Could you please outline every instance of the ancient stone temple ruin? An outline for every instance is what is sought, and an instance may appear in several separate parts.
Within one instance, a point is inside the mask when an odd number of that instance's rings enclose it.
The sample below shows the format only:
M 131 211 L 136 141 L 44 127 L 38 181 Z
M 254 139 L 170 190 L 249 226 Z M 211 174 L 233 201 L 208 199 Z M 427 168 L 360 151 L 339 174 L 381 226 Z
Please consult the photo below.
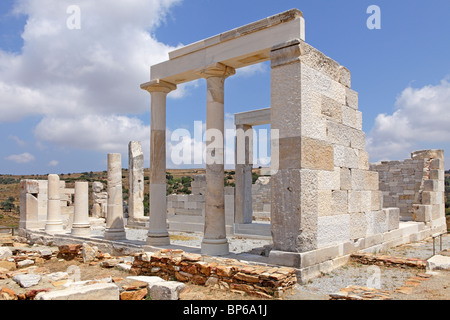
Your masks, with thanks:
M 412 153 L 412 159 L 401 162 L 385 162 L 371 165 L 365 147 L 365 135 L 362 129 L 362 113 L 358 109 L 358 93 L 351 89 L 351 71 L 305 42 L 305 21 L 300 10 L 291 10 L 171 51 L 168 60 L 151 67 L 151 80 L 140 87 L 151 94 L 150 185 L 150 214 L 146 220 L 140 212 L 142 174 L 133 164 L 142 162 L 138 155 L 130 156 L 130 171 L 136 179 L 130 182 L 134 191 L 130 203 L 130 219 L 148 226 L 147 249 L 170 246 L 169 230 L 182 227 L 186 219 L 177 219 L 177 212 L 196 217 L 191 225 L 204 233 L 200 252 L 205 255 L 226 255 L 230 252 L 227 235 L 244 226 L 255 226 L 251 175 L 252 165 L 251 135 L 253 125 L 270 124 L 273 132 L 271 143 L 272 156 L 271 175 L 264 183 L 271 188 L 264 193 L 270 198 L 265 208 L 270 211 L 270 222 L 261 227 L 274 244 L 266 260 L 267 264 L 294 267 L 302 282 L 347 262 L 350 254 L 359 251 L 374 251 L 425 238 L 446 229 L 444 206 L 444 156 L 441 150 L 428 150 Z M 211 142 L 207 135 L 205 178 L 197 177 L 197 182 L 204 179 L 203 190 L 190 196 L 166 196 L 166 98 L 168 93 L 177 89 L 177 85 L 202 78 L 206 80 L 207 128 L 224 133 L 225 80 L 234 75 L 236 69 L 267 61 L 271 63 L 271 108 L 236 114 L 236 186 L 234 190 L 224 188 L 224 140 Z M 108 194 L 105 239 L 120 240 L 125 238 L 121 192 L 116 170 L 120 159 L 115 155 L 108 166 Z M 43 227 L 38 218 L 39 201 L 36 197 L 36 183 L 25 180 L 22 184 L 21 227 L 27 231 Z M 55 212 L 48 210 L 48 220 L 55 226 L 59 223 L 56 204 Z M 77 226 L 84 226 L 86 214 L 84 205 L 76 214 L 83 211 L 83 218 L 76 217 Z M 50 176 L 48 201 L 58 200 L 50 190 Z M 140 151 L 130 146 L 133 154 Z

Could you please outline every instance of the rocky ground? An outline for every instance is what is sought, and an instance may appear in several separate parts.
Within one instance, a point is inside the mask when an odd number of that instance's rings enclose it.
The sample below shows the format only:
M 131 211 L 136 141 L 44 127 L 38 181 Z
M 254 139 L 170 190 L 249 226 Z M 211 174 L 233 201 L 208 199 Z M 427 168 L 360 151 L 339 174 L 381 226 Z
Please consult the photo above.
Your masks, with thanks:
M 14 256 L 1 256 L 1 252 L 5 252 L 5 247 L 0 248 L 0 299 L 12 298 L 26 300 L 32 299 L 41 291 L 64 289 L 73 282 L 85 281 L 91 283 L 114 283 L 121 288 L 122 299 L 150 299 L 149 293 L 144 284 L 128 279 L 133 257 L 113 257 L 101 253 L 85 264 L 82 259 L 61 255 L 57 247 L 47 247 L 15 242 L 13 246 L 9 247 Z M 364 299 L 420 300 L 450 300 L 450 271 L 437 271 L 429 272 L 423 268 L 376 265 L 366 265 L 354 260 L 344 266 L 302 285 L 298 284 L 283 297 L 287 300 L 316 300 L 345 299 L 355 300 Z M 242 300 L 259 299 L 242 292 L 231 291 L 186 283 L 177 297 L 182 300 Z M 416 258 L 426 260 L 432 256 L 433 244 L 431 238 L 427 240 L 402 246 L 389 250 L 388 254 L 397 258 Z M 230 239 L 231 249 L 234 253 L 247 252 L 255 249 L 255 247 L 267 245 L 267 240 Z M 198 239 L 195 234 L 178 234 L 174 238 L 178 244 L 197 246 Z M 38 282 L 27 287 L 20 283 L 20 275 L 38 275 L 40 278 Z M 450 236 L 443 236 L 443 249 L 450 249 Z M 439 252 L 439 242 L 435 246 Z M 450 255 L 448 251 L 441 253 Z

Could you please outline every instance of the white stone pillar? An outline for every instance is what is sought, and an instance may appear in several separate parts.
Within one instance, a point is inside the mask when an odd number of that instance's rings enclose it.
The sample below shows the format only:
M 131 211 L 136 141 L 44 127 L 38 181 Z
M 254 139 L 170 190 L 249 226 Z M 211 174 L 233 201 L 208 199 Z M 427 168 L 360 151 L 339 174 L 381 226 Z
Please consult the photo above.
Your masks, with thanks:
M 236 125 L 235 162 L 235 223 L 242 224 L 248 224 L 252 223 L 253 210 L 252 209 L 252 178 L 253 156 L 253 127 L 250 125 Z
M 64 231 L 63 225 L 61 217 L 61 210 L 60 187 L 60 179 L 58 175 L 54 174 L 50 174 L 48 177 L 48 191 L 47 214 L 47 221 L 45 226 L 45 230 L 48 234 L 52 234 L 63 233 Z
M 142 89 L 148 91 L 151 95 L 151 133 L 150 156 L 150 195 L 149 230 L 147 240 L 147 245 L 160 246 L 165 246 L 170 245 L 170 239 L 167 226 L 166 177 L 166 98 L 168 93 L 176 89 L 176 85 L 160 80 L 155 80 L 141 85 Z
M 39 186 L 38 181 L 34 180 L 20 180 L 20 214 L 19 229 L 39 229 L 38 202 Z
M 225 79 L 231 75 L 236 74 L 233 68 L 217 63 L 198 70 L 198 73 L 207 80 L 207 95 L 206 146 L 206 208 L 205 215 L 204 236 L 201 246 L 201 250 L 203 254 L 212 255 L 225 255 L 229 253 L 229 245 L 226 235 L 225 210 L 224 203 L 224 89 Z
M 144 198 L 144 156 L 142 150 L 142 146 L 141 142 L 131 141 L 129 144 L 129 166 L 128 170 L 129 174 L 129 187 L 128 210 L 129 215 L 127 223 L 129 225 L 136 225 L 140 223 L 145 223 L 144 218 L 144 206 L 143 202 Z
M 91 229 L 89 219 L 89 186 L 88 182 L 75 182 L 75 189 L 74 212 L 74 217 L 73 221 L 71 234 L 74 236 L 91 236 Z
M 123 218 L 123 206 L 122 183 L 122 173 L 121 154 L 108 154 L 108 183 L 107 187 L 108 197 L 106 227 L 104 236 L 106 240 L 122 240 L 126 239 Z

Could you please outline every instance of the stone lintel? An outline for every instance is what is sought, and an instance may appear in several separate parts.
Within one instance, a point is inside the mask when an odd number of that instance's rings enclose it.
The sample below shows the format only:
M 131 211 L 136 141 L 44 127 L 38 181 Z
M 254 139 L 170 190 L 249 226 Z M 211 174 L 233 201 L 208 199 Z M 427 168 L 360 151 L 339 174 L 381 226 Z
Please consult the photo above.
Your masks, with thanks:
M 181 56 L 221 43 L 233 40 L 243 36 L 276 26 L 277 25 L 291 21 L 295 19 L 303 18 L 303 15 L 301 11 L 297 9 L 292 9 L 285 12 L 242 26 L 220 34 L 194 43 L 173 51 L 169 52 L 169 58 L 172 60 Z
M 300 39 L 304 40 L 305 21 L 300 14 L 286 14 L 286 17 L 281 17 L 277 18 L 271 17 L 263 20 L 268 22 L 257 22 L 251 26 L 245 26 L 218 36 L 203 40 L 179 49 L 169 54 L 170 59 L 155 65 L 151 66 L 151 79 L 160 79 L 177 84 L 188 82 L 200 78 L 199 74 L 195 72 L 198 69 L 213 63 L 222 63 L 235 69 L 244 67 L 270 60 L 270 49 L 278 43 L 294 39 Z M 292 11 L 295 13 L 300 11 Z
M 234 124 L 237 125 L 246 125 L 253 126 L 269 124 L 271 123 L 271 109 L 269 108 L 263 108 L 265 109 L 261 109 L 244 112 L 235 114 L 235 119 Z

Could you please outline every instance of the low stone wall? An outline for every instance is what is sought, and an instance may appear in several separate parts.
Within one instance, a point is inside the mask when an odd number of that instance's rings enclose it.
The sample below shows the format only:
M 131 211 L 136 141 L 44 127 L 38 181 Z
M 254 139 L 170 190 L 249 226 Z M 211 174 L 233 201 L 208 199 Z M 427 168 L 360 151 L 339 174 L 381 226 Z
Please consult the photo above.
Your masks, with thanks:
M 171 195 L 167 196 L 167 209 L 169 228 L 170 231 L 194 232 L 203 232 L 206 206 L 206 196 L 199 194 L 193 194 L 191 195 Z M 234 234 L 234 187 L 225 187 L 224 190 L 226 228 L 227 234 Z
M 375 265 L 389 267 L 412 268 L 422 269 L 426 269 L 427 261 L 425 260 L 413 258 L 402 258 L 383 255 L 377 255 L 369 253 L 356 253 L 351 255 L 351 260 L 357 262 L 367 265 Z
M 250 265 L 231 259 L 212 258 L 199 255 L 186 253 L 181 250 L 162 250 L 153 253 L 147 252 L 136 254 L 131 270 L 131 274 L 138 275 L 155 275 L 167 280 L 176 278 L 175 279 L 182 282 L 190 282 L 197 285 L 202 285 L 215 286 L 219 288 L 246 292 L 247 294 L 263 298 L 278 298 L 295 285 L 297 281 L 295 269 L 286 267 L 274 267 L 254 265 Z
M 442 150 L 424 150 L 411 153 L 411 159 L 407 159 L 403 161 L 384 161 L 370 166 L 371 170 L 377 171 L 379 175 L 379 182 L 380 189 L 383 193 L 383 201 L 384 207 L 399 207 L 401 219 L 405 221 L 411 220 L 419 222 L 424 222 L 427 227 L 432 227 L 436 233 L 445 230 L 445 204 L 444 193 L 445 189 L 444 172 L 444 154 Z

